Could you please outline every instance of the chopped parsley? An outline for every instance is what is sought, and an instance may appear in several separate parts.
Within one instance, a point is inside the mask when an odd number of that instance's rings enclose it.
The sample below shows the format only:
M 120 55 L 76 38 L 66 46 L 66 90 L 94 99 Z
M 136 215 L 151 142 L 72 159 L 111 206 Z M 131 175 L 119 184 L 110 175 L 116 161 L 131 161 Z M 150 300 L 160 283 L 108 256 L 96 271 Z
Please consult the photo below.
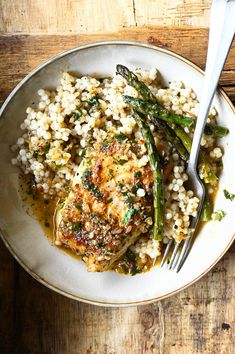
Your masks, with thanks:
M 107 132 L 107 127 L 108 126 L 104 125 L 100 127 L 100 129 L 106 132 Z
M 96 95 L 92 97 L 87 101 L 90 106 L 91 107 L 95 106 L 99 104 L 99 99 L 101 98 L 97 95 Z
M 50 147 L 50 143 L 48 141 L 45 146 L 45 153 L 46 155 L 49 151 Z
M 74 114 L 74 119 L 75 121 L 80 119 L 78 118 L 81 118 L 82 114 L 83 116 L 82 110 L 78 108 L 74 113 L 73 116 Z
M 83 180 L 87 180 L 90 176 L 90 174 L 91 174 L 89 169 L 86 169 L 83 175 Z
M 105 249 L 103 253 L 103 255 L 109 255 L 113 253 L 109 250 L 107 249 Z
M 107 201 L 107 203 L 111 203 L 113 200 L 113 198 L 109 198 Z
M 101 152 L 107 152 L 109 150 L 110 146 L 110 142 L 108 140 L 104 140 L 101 150 L 103 151 Z
M 86 149 L 82 149 L 81 156 L 80 154 L 81 158 L 84 158 L 86 154 Z
M 136 171 L 134 174 L 134 175 L 136 178 L 140 178 L 142 175 L 141 171 Z
M 116 164 L 123 165 L 128 162 L 128 160 L 120 159 L 119 160 L 113 157 L 113 159 Z
M 137 266 L 139 265 L 135 265 L 131 273 L 132 277 L 133 276 L 137 274 L 141 273 L 141 271 L 139 267 Z
M 82 205 L 76 204 L 75 205 L 76 209 L 82 211 Z
M 130 196 L 127 196 L 126 200 L 125 198 L 125 203 L 130 206 L 133 204 L 134 200 L 134 198 L 133 197 L 129 195 Z
M 226 212 L 223 210 L 219 210 L 215 212 L 214 212 L 217 216 L 218 217 L 218 221 L 220 221 L 226 216 Z
M 129 161 L 127 160 L 121 159 L 117 162 L 119 162 L 119 165 L 123 165 Z
M 96 220 L 98 220 L 98 216 L 95 214 L 90 214 L 91 219 L 98 221 Z
M 96 198 L 100 198 L 102 197 L 102 193 L 99 190 L 95 185 L 94 183 L 89 181 L 89 179 L 91 175 L 91 173 L 89 169 L 86 169 L 84 173 L 82 178 L 82 182 L 85 188 L 89 190 L 93 195 Z
M 71 224 L 72 226 L 72 230 L 75 231 L 81 231 L 82 226 L 82 222 L 80 221 L 76 222 L 72 222 Z
M 87 189 L 91 191 L 95 198 L 101 198 L 102 196 L 102 194 L 99 190 L 94 184 L 95 183 L 88 183 L 86 186 Z
M 113 169 L 109 169 L 109 174 L 112 175 L 113 175 L 114 170 Z
M 229 201 L 233 201 L 235 198 L 235 194 L 233 194 L 224 189 L 223 191 L 224 193 L 225 198 L 231 200 Z
M 132 218 L 133 216 L 138 214 L 139 212 L 139 210 L 135 209 L 128 209 L 122 220 L 123 225 L 124 224 L 127 224 Z
M 60 170 L 59 169 L 63 166 L 61 165 L 55 165 L 55 170 L 56 172 Z
M 116 135 L 115 134 L 115 139 L 119 141 L 120 142 L 127 140 L 129 138 L 127 136 L 121 133 Z
M 91 253 L 87 251 L 82 254 L 82 259 L 84 257 L 88 257 L 90 254 Z

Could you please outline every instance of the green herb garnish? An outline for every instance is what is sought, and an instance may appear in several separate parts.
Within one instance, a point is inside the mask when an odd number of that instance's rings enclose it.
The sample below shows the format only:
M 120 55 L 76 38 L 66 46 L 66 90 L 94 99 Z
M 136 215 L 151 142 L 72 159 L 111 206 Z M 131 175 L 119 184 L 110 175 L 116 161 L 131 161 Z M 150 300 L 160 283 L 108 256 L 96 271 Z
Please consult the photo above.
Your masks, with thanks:
M 91 219 L 98 221 L 96 220 L 98 220 L 98 216 L 95 214 L 90 214 Z
M 100 129 L 106 132 L 107 132 L 107 127 L 108 126 L 104 125 L 100 127 Z
M 82 259 L 84 257 L 88 257 L 90 254 L 91 253 L 87 251 L 82 254 Z
M 218 217 L 218 221 L 220 221 L 226 216 L 226 212 L 223 210 L 219 210 L 215 212 L 214 212 Z
M 72 227 L 73 232 L 74 231 L 78 231 L 76 232 L 81 231 L 82 226 L 82 222 L 80 221 L 76 222 L 73 222 L 71 223 Z
M 229 201 L 233 201 L 235 198 L 235 194 L 233 194 L 224 189 L 223 191 L 224 193 L 225 198 L 231 200 Z
M 110 146 L 110 142 L 108 140 L 104 140 L 101 150 L 104 152 L 107 152 L 108 151 Z
M 135 209 L 128 209 L 122 220 L 123 225 L 124 224 L 127 224 L 132 218 L 133 216 L 138 214 L 139 212 L 139 210 Z
M 128 162 L 128 160 L 120 159 L 119 161 L 119 165 L 123 165 Z
M 89 169 L 86 169 L 83 175 L 83 180 L 87 180 L 90 176 L 91 173 Z
M 137 274 L 141 273 L 141 272 L 140 268 L 136 265 L 135 265 L 131 273 L 132 277 L 133 276 Z
M 129 195 L 125 200 L 126 201 L 124 202 L 130 206 L 133 204 L 134 200 L 134 198 L 133 197 Z
M 134 174 L 134 175 L 136 178 L 140 178 L 142 175 L 141 171 L 136 171 Z
M 45 153 L 46 155 L 49 151 L 50 147 L 50 143 L 48 141 L 45 146 Z
M 63 166 L 61 165 L 55 165 L 55 170 L 56 172 L 60 170 L 59 169 Z
M 84 158 L 86 154 L 86 149 L 83 149 L 80 156 L 82 157 L 80 158 Z
M 102 194 L 99 190 L 95 185 L 93 182 L 89 182 L 89 179 L 91 175 L 91 173 L 89 169 L 86 169 L 84 173 L 82 178 L 82 182 L 85 188 L 89 190 L 93 195 L 96 198 L 101 198 L 102 196 Z
M 115 139 L 119 141 L 120 142 L 127 140 L 129 138 L 127 136 L 121 133 L 116 135 L 115 134 Z
M 87 101 L 90 106 L 91 107 L 92 107 L 99 104 L 99 99 L 101 98 L 97 95 L 96 95 L 92 97 Z
M 102 193 L 99 190 L 94 184 L 95 183 L 90 183 L 88 182 L 84 184 L 85 188 L 86 188 L 92 193 L 95 198 L 100 198 L 102 197 Z
M 75 121 L 79 119 L 80 117 L 81 119 L 82 114 L 83 116 L 82 110 L 78 108 L 74 113 L 73 116 L 74 114 L 74 119 Z
M 120 159 L 119 160 L 113 157 L 113 159 L 116 164 L 123 165 L 128 162 L 128 160 Z

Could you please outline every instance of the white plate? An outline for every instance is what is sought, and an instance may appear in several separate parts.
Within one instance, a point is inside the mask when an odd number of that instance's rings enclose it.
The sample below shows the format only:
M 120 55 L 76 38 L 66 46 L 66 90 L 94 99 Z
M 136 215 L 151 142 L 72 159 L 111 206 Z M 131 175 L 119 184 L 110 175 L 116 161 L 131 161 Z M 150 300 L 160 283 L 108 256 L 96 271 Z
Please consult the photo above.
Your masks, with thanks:
M 0 220 L 2 239 L 12 254 L 25 269 L 36 279 L 50 288 L 66 296 L 82 301 L 99 305 L 120 306 L 142 304 L 161 299 L 176 293 L 196 281 L 212 268 L 224 254 L 233 242 L 235 226 L 235 204 L 225 199 L 223 193 L 225 188 L 235 194 L 235 168 L 234 164 L 235 148 L 235 120 L 233 106 L 222 90 L 215 97 L 214 104 L 219 114 L 217 121 L 230 129 L 230 134 L 221 141 L 225 154 L 223 160 L 224 168 L 220 181 L 220 187 L 216 199 L 215 209 L 224 209 L 227 213 L 226 217 L 220 222 L 208 222 L 198 236 L 188 259 L 180 273 L 178 274 L 159 268 L 154 268 L 150 272 L 132 277 L 115 274 L 114 272 L 98 273 L 88 273 L 84 264 L 51 245 L 37 221 L 26 213 L 19 194 L 18 169 L 12 166 L 10 162 L 12 155 L 9 148 L 21 133 L 19 127 L 25 116 L 26 107 L 38 101 L 37 92 L 39 88 L 54 88 L 58 83 L 62 72 L 67 71 L 80 75 L 97 73 L 102 76 L 114 75 L 116 64 L 120 63 L 132 67 L 139 67 L 143 68 L 158 67 L 166 83 L 174 79 L 181 80 L 195 90 L 199 94 L 203 76 L 201 71 L 198 67 L 187 60 L 172 52 L 145 44 L 134 42 L 115 41 L 85 45 L 58 55 L 36 69 L 23 80 L 8 97 L 1 110 L 0 131 Z

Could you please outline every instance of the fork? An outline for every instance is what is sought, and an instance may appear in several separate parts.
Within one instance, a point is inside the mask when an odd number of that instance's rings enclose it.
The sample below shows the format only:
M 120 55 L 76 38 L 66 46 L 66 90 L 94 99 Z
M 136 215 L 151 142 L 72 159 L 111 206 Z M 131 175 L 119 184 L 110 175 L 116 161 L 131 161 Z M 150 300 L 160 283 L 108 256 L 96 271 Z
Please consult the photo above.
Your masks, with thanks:
M 215 94 L 221 73 L 232 43 L 235 31 L 235 0 L 213 0 L 211 10 L 209 40 L 206 67 L 200 106 L 197 120 L 189 159 L 187 167 L 187 173 L 193 189 L 199 200 L 199 204 L 196 218 L 192 217 L 188 238 L 178 243 L 172 240 L 169 241 L 165 250 L 161 264 L 162 267 L 166 262 L 171 254 L 167 268 L 174 269 L 179 272 L 187 258 L 192 247 L 196 228 L 199 221 L 205 197 L 205 189 L 203 184 L 198 175 L 197 164 L 201 140 L 213 98 Z

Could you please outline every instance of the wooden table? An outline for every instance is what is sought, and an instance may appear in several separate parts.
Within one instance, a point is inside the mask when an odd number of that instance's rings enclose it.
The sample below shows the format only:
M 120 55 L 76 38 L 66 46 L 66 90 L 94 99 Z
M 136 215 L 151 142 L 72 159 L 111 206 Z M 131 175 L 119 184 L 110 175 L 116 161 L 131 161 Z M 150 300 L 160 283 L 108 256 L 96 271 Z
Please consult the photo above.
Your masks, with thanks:
M 220 353 L 235 354 L 235 243 L 212 271 L 194 285 L 173 297 L 150 305 L 128 308 L 101 308 L 73 301 L 55 293 L 39 284 L 24 271 L 14 260 L 0 241 L 0 353 L 5 354 L 37 354 L 134 354 L 145 353 L 186 354 L 197 353 L 216 354 Z M 50 56 L 63 50 L 91 41 L 109 39 L 129 39 L 150 42 L 173 50 L 192 60 L 203 68 L 205 63 L 208 32 L 207 28 L 187 26 L 189 25 L 208 26 L 208 11 L 210 1 L 176 1 L 177 5 L 174 9 L 172 0 L 160 1 L 156 4 L 151 1 L 111 1 L 114 7 L 107 1 L 97 0 L 98 12 L 107 5 L 106 14 L 112 15 L 114 10 L 120 9 L 110 28 L 113 32 L 108 32 L 104 14 L 101 22 L 90 23 L 90 19 L 86 15 L 84 20 L 79 19 L 78 24 L 72 16 L 72 23 L 68 24 L 68 13 L 64 17 L 66 24 L 58 25 L 55 19 L 61 17 L 65 8 L 72 13 L 67 1 L 57 6 L 56 1 L 37 1 L 21 0 L 16 2 L 4 0 L 1 20 L 0 53 L 0 101 L 4 100 L 15 85 L 34 67 Z M 233 46 L 222 76 L 221 84 L 231 98 L 235 101 L 235 46 Z M 52 16 L 39 12 L 48 5 Z M 161 17 L 166 9 L 173 17 L 165 17 L 161 23 Z M 92 30 L 101 28 L 107 31 L 91 34 Z M 87 1 L 88 7 L 96 14 L 91 5 L 96 1 Z M 83 1 L 77 1 L 81 11 L 85 5 Z M 34 21 L 28 17 L 28 12 L 35 15 Z M 159 4 L 157 14 L 152 10 Z M 149 3 L 149 7 L 144 7 L 144 3 Z M 159 26 L 150 26 L 154 22 Z

